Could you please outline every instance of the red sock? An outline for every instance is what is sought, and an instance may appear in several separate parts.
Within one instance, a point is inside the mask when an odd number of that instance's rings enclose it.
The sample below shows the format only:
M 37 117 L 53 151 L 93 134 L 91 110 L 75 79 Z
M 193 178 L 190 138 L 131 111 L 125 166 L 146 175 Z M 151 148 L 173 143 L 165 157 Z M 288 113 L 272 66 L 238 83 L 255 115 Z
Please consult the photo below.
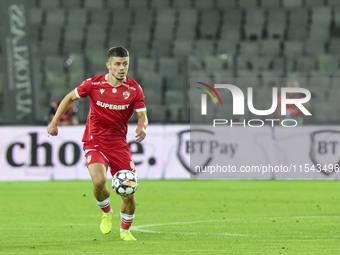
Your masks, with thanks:
M 134 218 L 134 214 L 130 215 L 124 213 L 120 213 L 121 215 L 121 227 L 120 231 L 123 232 L 121 231 L 129 230 Z
M 108 197 L 108 198 L 102 201 L 97 201 L 98 206 L 100 207 L 103 212 L 103 213 L 107 214 L 111 212 L 110 201 L 110 197 Z

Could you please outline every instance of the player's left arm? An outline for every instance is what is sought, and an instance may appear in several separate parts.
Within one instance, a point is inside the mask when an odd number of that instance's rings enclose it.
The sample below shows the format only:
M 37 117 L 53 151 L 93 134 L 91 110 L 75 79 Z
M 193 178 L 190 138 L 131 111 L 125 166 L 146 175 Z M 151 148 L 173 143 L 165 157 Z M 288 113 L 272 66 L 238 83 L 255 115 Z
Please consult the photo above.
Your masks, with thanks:
M 136 113 L 138 121 L 138 125 L 135 132 L 136 132 L 136 141 L 140 142 L 143 141 L 146 136 L 146 132 L 145 130 L 148 125 L 148 120 L 146 111 L 142 110 L 144 111 L 136 111 Z

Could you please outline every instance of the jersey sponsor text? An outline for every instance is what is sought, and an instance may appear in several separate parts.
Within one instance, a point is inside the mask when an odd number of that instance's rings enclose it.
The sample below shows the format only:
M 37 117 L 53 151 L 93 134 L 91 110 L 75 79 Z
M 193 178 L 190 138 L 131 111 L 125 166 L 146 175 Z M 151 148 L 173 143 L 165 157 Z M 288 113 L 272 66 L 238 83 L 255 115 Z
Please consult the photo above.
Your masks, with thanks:
M 108 108 L 112 110 L 124 110 L 128 109 L 129 105 L 130 104 L 119 105 L 115 105 L 102 102 L 98 100 L 96 104 L 99 106 L 104 108 Z

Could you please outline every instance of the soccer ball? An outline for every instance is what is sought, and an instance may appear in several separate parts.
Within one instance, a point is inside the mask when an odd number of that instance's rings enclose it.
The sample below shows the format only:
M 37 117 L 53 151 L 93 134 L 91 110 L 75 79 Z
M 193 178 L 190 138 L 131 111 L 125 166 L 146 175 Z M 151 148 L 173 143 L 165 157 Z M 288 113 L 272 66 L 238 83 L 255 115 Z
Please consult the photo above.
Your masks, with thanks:
M 134 194 L 138 187 L 138 180 L 136 175 L 134 172 L 127 170 L 120 170 L 113 176 L 112 181 L 112 187 L 113 189 L 118 195 L 123 196 L 128 196 Z

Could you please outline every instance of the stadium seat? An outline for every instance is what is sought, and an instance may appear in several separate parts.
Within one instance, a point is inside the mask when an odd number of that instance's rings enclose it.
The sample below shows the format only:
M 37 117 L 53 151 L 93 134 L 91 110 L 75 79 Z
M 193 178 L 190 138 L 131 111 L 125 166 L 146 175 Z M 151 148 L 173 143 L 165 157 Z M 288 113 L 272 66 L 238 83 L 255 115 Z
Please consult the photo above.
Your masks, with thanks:
M 189 86 L 188 85 L 188 81 L 185 80 L 183 75 L 169 75 L 164 78 L 165 83 L 165 91 L 174 91 L 182 93 L 184 95 L 184 99 L 186 99 L 185 96 Z
M 261 7 L 264 8 L 268 9 L 268 10 L 272 9 L 276 9 L 280 7 L 280 1 L 278 0 L 262 0 L 260 1 L 261 3 Z
M 35 30 L 38 26 L 42 25 L 43 9 L 39 8 L 31 8 L 30 10 L 30 14 L 29 15 L 31 24 Z
M 145 9 L 140 9 L 142 10 L 136 10 L 132 13 L 134 13 L 134 27 L 145 29 L 151 27 L 152 23 L 153 21 L 154 23 L 154 11 Z
M 185 118 L 187 117 L 183 116 L 185 114 L 185 110 L 183 105 L 180 105 L 176 103 L 171 103 L 173 104 L 167 104 L 166 106 L 167 122 L 174 123 L 183 123 Z
M 237 70 L 252 70 L 257 72 L 262 71 L 268 70 L 270 68 L 271 62 L 271 57 L 260 56 L 252 55 L 253 56 L 245 55 L 239 55 L 236 60 L 236 64 Z
M 278 78 L 282 78 L 283 76 L 283 72 L 278 71 L 274 70 L 264 70 L 266 71 L 262 71 L 259 73 L 261 78 L 263 78 L 263 84 L 268 87 L 280 87 L 280 85 L 278 81 Z
M 259 54 L 259 55 L 270 56 L 276 56 L 281 54 L 281 42 L 278 40 L 271 39 L 267 40 L 264 40 L 260 41 Z
M 154 40 L 152 46 L 150 54 L 153 56 L 158 57 L 162 56 L 167 57 L 171 56 L 172 52 L 172 48 L 173 44 L 172 41 Z
M 193 25 L 191 26 L 196 26 L 198 19 L 198 11 L 195 9 L 180 9 L 178 13 L 178 22 L 181 27 L 182 24 Z
M 106 5 L 109 9 L 118 10 L 127 8 L 127 1 L 125 0 L 117 0 L 111 1 L 113 0 L 107 0 L 106 3 Z
M 259 73 L 258 71 L 248 70 L 237 70 L 236 75 L 237 78 L 259 78 Z
M 185 101 L 185 97 L 183 92 L 182 91 L 170 90 L 166 90 L 165 93 L 165 103 L 166 105 L 170 104 L 174 104 L 175 103 L 179 105 L 183 105 Z
M 39 1 L 40 3 L 40 7 L 47 10 L 54 10 L 60 7 L 60 5 L 59 1 Z
M 43 73 L 46 78 L 45 79 L 45 86 L 49 88 L 61 87 L 64 91 L 65 89 L 66 83 L 65 70 L 63 57 L 56 55 L 48 55 L 44 58 L 43 63 Z
M 200 24 L 198 29 L 199 33 L 199 38 L 204 38 L 208 39 L 212 38 L 216 38 L 217 36 L 219 25 L 221 21 L 220 19 L 221 17 L 221 13 L 217 10 L 203 10 L 202 9 L 201 14 Z
M 85 43 L 85 27 L 87 23 L 87 10 L 85 9 L 69 9 L 68 14 L 67 25 L 65 26 L 64 39 L 62 46 L 62 53 L 76 52 L 78 53 L 82 51 Z
M 178 75 L 181 70 L 180 62 L 179 62 L 177 58 L 164 57 L 160 57 L 159 60 L 158 67 L 158 71 L 161 76 L 170 75 Z
M 256 1 L 242 0 L 238 0 L 238 6 L 239 8 L 250 9 L 257 9 L 258 5 L 258 1 L 254 0 Z
M 325 48 L 325 44 L 319 41 L 316 41 L 312 39 L 310 39 L 305 42 L 305 52 L 307 56 L 316 57 L 317 57 L 326 53 Z
M 275 56 L 272 58 L 271 69 L 270 71 L 276 72 L 282 75 L 284 75 L 284 73 L 286 69 L 286 61 L 284 57 L 280 56 Z
M 317 63 L 314 58 L 305 56 L 300 56 L 296 58 L 296 70 L 300 72 L 311 72 L 311 71 L 316 69 L 317 67 Z
M 148 0 L 140 0 L 136 1 L 128 1 L 129 5 L 129 8 L 132 9 L 137 10 L 141 10 L 149 8 L 149 5 Z
M 67 25 L 70 26 L 81 28 L 83 28 L 86 23 L 87 23 L 88 19 L 88 12 L 86 9 L 82 9 L 78 8 L 79 9 L 70 9 L 68 10 L 67 21 Z
M 169 56 L 170 52 L 170 48 L 174 37 L 175 12 L 175 10 L 173 9 L 162 9 L 158 11 L 157 12 L 156 25 L 154 29 L 153 38 L 153 42 L 152 47 L 153 53 L 157 56 Z
M 264 31 L 265 11 L 261 9 L 248 9 L 246 13 L 246 19 L 244 27 L 245 38 L 248 39 L 261 39 Z
M 335 9 L 334 10 L 334 20 L 333 18 L 335 28 L 338 29 L 340 28 L 340 7 Z
M 193 45 L 192 41 L 182 40 L 175 40 L 173 48 L 173 52 L 172 55 L 176 57 L 180 57 L 180 58 L 190 55 L 192 51 L 192 45 Z
M 340 53 L 340 46 L 339 48 L 340 43 L 340 39 L 336 38 L 334 38 L 329 41 L 328 49 L 328 53 L 330 54 L 339 55 Z
M 228 56 L 232 56 L 236 54 L 237 52 L 237 44 L 236 40 L 235 42 L 231 40 L 220 40 L 217 42 L 217 46 L 216 53 L 218 55 L 225 54 Z
M 201 59 L 197 56 L 193 55 L 189 55 L 187 58 L 186 63 L 186 69 L 188 72 L 195 71 L 202 71 L 203 73 L 203 63 Z
M 134 23 L 131 30 L 130 37 L 130 43 L 129 48 L 131 52 L 139 53 L 140 54 L 146 57 L 149 53 L 149 45 L 151 38 L 151 30 L 153 21 L 153 16 L 154 12 L 146 9 L 144 10 L 139 10 L 134 12 Z
M 166 120 L 166 107 L 163 105 L 156 104 L 151 102 L 149 103 L 148 104 L 146 100 L 147 109 L 148 113 L 148 118 L 150 122 L 157 123 L 164 123 Z
M 257 55 L 258 55 L 260 51 L 260 45 L 258 41 L 241 41 L 239 44 L 239 54 L 247 56 L 246 55 L 250 56 Z
M 40 30 L 42 26 L 43 16 L 43 10 L 40 8 L 31 8 L 30 10 L 30 14 L 29 14 L 31 22 L 31 27 L 30 34 L 31 32 L 31 37 L 30 37 L 33 42 L 33 45 L 37 45 L 38 42 L 41 38 L 41 34 Z
M 317 59 L 317 67 L 321 74 L 326 77 L 339 77 L 339 56 L 335 54 L 329 54 L 331 55 L 323 54 L 325 55 L 320 55 Z
M 305 2 L 305 6 L 311 8 L 315 7 L 324 6 L 325 2 L 324 0 L 304 0 Z
M 228 10 L 233 9 L 237 7 L 236 1 L 234 0 L 227 0 L 229 1 L 221 0 L 216 0 L 216 8 L 220 10 Z
M 214 70 L 209 73 L 208 74 L 209 77 L 212 77 L 216 79 L 228 78 L 232 78 L 236 76 L 235 75 L 233 69 L 231 68 L 232 69 L 220 70 Z
M 146 72 L 155 72 L 156 70 L 156 60 L 153 58 L 138 57 L 137 62 L 137 73 L 139 76 Z
M 132 13 L 128 10 L 124 10 L 122 9 L 118 11 L 114 11 L 113 16 L 113 20 L 108 32 L 109 39 L 108 42 L 108 47 L 118 46 L 119 45 L 125 47 L 129 46 L 128 45 L 127 37 L 128 39 L 132 18 Z M 120 36 L 118 37 L 115 35 L 119 34 Z
M 134 14 L 134 23 L 132 27 L 130 35 L 131 35 L 131 44 L 136 43 L 136 46 L 138 46 L 138 42 L 139 42 L 143 43 L 143 47 L 146 42 L 148 45 L 150 38 L 151 30 L 153 19 L 153 11 L 151 11 L 144 9 L 146 10 L 135 11 Z
M 285 41 L 284 44 L 284 55 L 288 57 L 293 57 L 303 55 L 304 51 L 304 44 L 302 41 L 298 41 L 296 40 L 294 41 Z
M 219 36 L 218 35 L 219 39 L 222 39 L 228 42 L 232 41 L 233 42 L 238 42 L 241 38 L 241 32 L 242 16 L 242 12 L 238 10 L 225 10 L 223 11 L 222 12 L 222 25 Z
M 155 104 L 160 105 L 163 103 L 163 100 L 161 96 L 157 91 L 152 88 L 144 88 L 143 86 L 143 92 L 147 106 L 151 103 L 151 104 Z M 149 107 L 148 108 L 149 110 Z
M 76 9 L 81 7 L 81 1 L 79 0 L 61 0 L 61 4 L 64 9 L 71 9 L 75 8 Z
M 329 6 L 333 8 L 337 8 L 340 7 L 340 2 L 337 0 L 329 0 L 327 1 L 328 5 Z
M 82 26 L 77 27 L 70 24 L 71 25 L 66 26 L 64 36 L 64 40 L 62 44 L 62 51 L 64 54 L 71 53 L 79 53 L 83 51 L 84 50 L 85 42 L 85 38 L 84 25 Z
M 87 67 L 87 76 L 90 77 L 97 75 L 103 74 L 103 73 L 107 72 L 107 67 L 106 69 L 105 63 L 107 60 L 107 51 L 100 50 L 96 49 L 89 49 L 86 51 Z
M 161 9 L 156 11 L 157 16 L 156 17 L 156 21 L 155 21 L 157 25 L 174 25 L 176 21 L 176 11 L 173 9 Z
M 42 29 L 42 40 L 40 43 L 40 48 L 43 54 L 44 53 L 59 54 L 60 52 L 61 40 L 61 35 L 62 27 L 64 26 L 65 22 L 65 11 L 61 9 L 55 9 L 57 10 L 52 10 L 46 11 L 46 20 L 45 24 Z
M 206 74 L 205 70 L 197 71 L 199 70 L 192 70 L 194 71 L 189 71 L 188 75 L 189 79 L 192 78 L 208 78 L 210 77 Z
M 88 28 L 86 42 L 86 51 L 95 49 L 102 50 L 106 49 L 104 48 L 106 40 L 106 27 L 99 25 L 90 25 Z
M 85 81 L 86 60 L 84 55 L 82 54 L 70 54 L 66 60 L 65 61 L 66 70 L 70 76 L 69 75 L 70 80 L 69 83 L 71 87 L 73 87 L 78 86 L 84 79 Z M 105 61 L 104 59 L 103 62 Z
M 116 13 L 114 10 L 113 14 L 108 10 L 106 9 L 100 9 L 96 8 L 94 9 L 90 9 L 89 12 L 89 23 L 93 25 L 101 25 L 105 27 L 107 27 L 109 23 L 109 19 L 110 15 L 113 15 L 113 21 L 114 25 L 116 20 L 115 17 L 119 11 L 117 9 Z M 129 21 L 129 16 L 127 16 L 128 18 Z
M 287 22 L 287 15 L 285 10 L 284 9 L 280 9 L 274 8 L 276 9 L 269 9 L 268 11 L 267 30 L 266 28 L 267 33 L 267 37 L 271 39 L 283 39 L 285 35 L 286 28 Z
M 311 20 L 312 24 L 314 24 L 330 26 L 331 20 L 331 8 L 329 7 L 320 6 L 316 7 L 313 7 L 312 9 Z
M 230 25 L 224 24 L 222 27 L 221 32 L 220 30 L 219 40 L 222 41 L 229 43 L 235 44 L 239 42 L 241 39 L 241 29 L 238 27 L 233 27 Z
M 291 8 L 302 7 L 303 3 L 302 0 L 283 0 L 282 4 L 284 8 Z
M 104 0 L 97 0 L 95 1 L 91 0 L 83 0 L 84 2 L 84 7 L 88 9 L 97 8 L 103 8 L 104 6 Z
M 65 68 L 64 64 L 64 60 L 63 57 L 56 55 L 47 55 L 44 59 L 44 63 L 43 68 L 44 66 L 44 71 L 48 71 L 52 72 L 57 75 L 62 76 L 64 73 Z
M 213 9 L 215 7 L 214 5 L 214 1 L 198 0 L 194 0 L 194 7 L 197 9 L 205 10 L 209 9 Z
M 192 7 L 192 1 L 190 0 L 172 0 L 173 4 L 173 7 L 177 9 L 190 8 Z
M 219 58 L 220 57 L 215 57 L 211 55 L 204 57 L 204 66 L 207 73 L 211 73 L 214 71 L 221 71 L 227 68 L 227 59 Z M 233 64 L 230 64 L 230 68 L 232 65 Z
M 176 33 L 175 34 L 176 40 L 188 41 L 193 42 L 196 36 L 195 27 L 190 24 L 181 24 L 177 29 Z
M 128 48 L 131 53 L 139 56 L 146 57 L 151 55 L 151 51 L 149 47 L 149 40 L 148 38 L 142 39 L 135 38 L 131 38 L 131 39 L 128 44 Z
M 49 28 L 61 28 L 65 23 L 66 18 L 66 14 L 65 10 L 59 9 L 51 9 L 46 11 L 46 17 L 45 26 L 49 26 Z M 53 32 L 52 30 L 51 33 Z
M 141 85 L 143 89 L 152 90 L 158 98 L 157 99 L 161 100 L 162 103 L 163 101 L 163 88 L 164 86 L 163 81 L 163 77 L 159 74 L 154 72 L 148 71 L 149 72 L 145 72 L 138 78 Z
M 222 20 L 223 24 L 228 26 L 229 27 L 235 26 L 233 27 L 238 28 L 241 26 L 242 20 L 242 11 L 240 10 L 222 10 Z
M 212 40 L 205 39 L 203 40 L 197 40 L 194 42 L 194 46 L 193 53 L 194 55 L 203 56 L 201 57 L 213 55 L 214 51 L 214 41 Z
M 309 21 L 308 10 L 303 8 L 294 8 L 289 10 L 289 25 L 288 29 L 287 38 L 290 40 L 302 40 L 308 37 L 308 29 Z
M 170 2 L 172 1 L 168 0 L 150 0 L 150 4 L 151 8 L 158 9 L 165 9 L 170 8 Z

